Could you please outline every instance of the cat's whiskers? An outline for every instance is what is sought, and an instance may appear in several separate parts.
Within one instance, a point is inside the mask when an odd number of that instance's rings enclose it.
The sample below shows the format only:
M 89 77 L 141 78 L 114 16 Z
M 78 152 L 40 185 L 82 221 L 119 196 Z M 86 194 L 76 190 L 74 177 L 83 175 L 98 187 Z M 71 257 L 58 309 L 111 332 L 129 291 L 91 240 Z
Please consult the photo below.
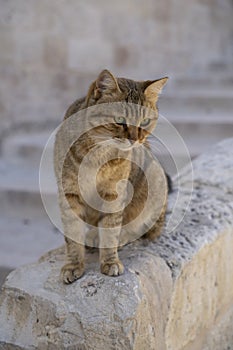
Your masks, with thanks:
M 149 142 L 149 145 L 152 151 L 158 154 L 158 153 L 161 154 L 164 152 L 164 147 L 163 147 L 159 144 L 155 144 L 151 142 Z
M 95 136 L 92 138 L 95 143 L 98 144 L 110 142 L 112 142 L 113 138 L 112 137 L 102 136 Z

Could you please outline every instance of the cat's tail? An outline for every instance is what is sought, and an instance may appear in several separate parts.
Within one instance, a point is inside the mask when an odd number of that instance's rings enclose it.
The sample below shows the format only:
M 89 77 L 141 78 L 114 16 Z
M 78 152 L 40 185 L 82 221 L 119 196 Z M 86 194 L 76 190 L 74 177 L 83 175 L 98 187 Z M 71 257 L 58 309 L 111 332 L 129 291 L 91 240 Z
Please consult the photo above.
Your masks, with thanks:
M 171 177 L 166 173 L 165 173 L 167 181 L 168 189 L 168 194 L 172 193 L 173 189 L 173 186 Z

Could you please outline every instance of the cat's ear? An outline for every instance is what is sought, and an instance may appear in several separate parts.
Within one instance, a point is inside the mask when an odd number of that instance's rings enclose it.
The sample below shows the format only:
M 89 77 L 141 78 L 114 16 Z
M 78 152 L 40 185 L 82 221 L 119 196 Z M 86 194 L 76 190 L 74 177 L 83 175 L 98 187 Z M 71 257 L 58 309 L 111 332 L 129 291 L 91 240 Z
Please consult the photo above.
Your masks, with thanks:
M 144 94 L 147 100 L 154 104 L 157 102 L 159 95 L 161 92 L 168 79 L 168 77 L 166 77 L 153 81 L 149 81 L 145 82 L 145 87 Z
M 96 84 L 94 94 L 96 98 L 97 98 L 106 93 L 108 93 L 121 92 L 121 91 L 118 85 L 117 80 L 113 75 L 111 72 L 106 69 L 99 74 L 99 75 L 96 81 Z

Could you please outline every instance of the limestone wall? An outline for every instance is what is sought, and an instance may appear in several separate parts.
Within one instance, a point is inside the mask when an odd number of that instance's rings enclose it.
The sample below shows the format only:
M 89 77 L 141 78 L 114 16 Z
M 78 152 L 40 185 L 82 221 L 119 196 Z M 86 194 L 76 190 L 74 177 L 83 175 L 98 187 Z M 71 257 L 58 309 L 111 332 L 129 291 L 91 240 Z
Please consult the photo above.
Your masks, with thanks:
M 164 232 L 157 242 L 146 245 L 139 240 L 123 248 L 120 254 L 126 268 L 125 274 L 114 279 L 100 274 L 96 254 L 89 253 L 86 273 L 82 278 L 71 285 L 65 286 L 59 280 L 59 271 L 64 259 L 64 249 L 60 248 L 47 254 L 37 263 L 19 268 L 11 273 L 4 284 L 0 297 L 0 349 L 40 349 L 131 350 L 233 350 L 233 176 L 233 139 L 228 139 L 217 145 L 193 162 L 194 171 L 193 194 L 188 211 L 179 226 L 171 233 Z M 191 170 L 187 168 L 180 177 L 183 195 L 183 205 L 178 209 L 182 212 L 188 199 L 187 188 L 190 188 Z M 168 221 L 177 194 L 176 189 L 169 199 Z
M 0 29 L 0 73 L 1 77 L 0 100 L 1 129 L 14 125 L 30 122 L 34 125 L 51 121 L 60 122 L 65 109 L 76 97 L 85 92 L 90 81 L 95 78 L 99 71 L 105 67 L 111 69 L 117 75 L 130 77 L 136 79 L 151 79 L 169 74 L 175 80 L 179 77 L 199 78 L 206 75 L 216 78 L 220 72 L 232 71 L 232 55 L 233 5 L 231 0 L 192 0 L 134 1 L 128 0 L 112 1 L 42 0 L 38 1 L 16 0 L 1 0 Z

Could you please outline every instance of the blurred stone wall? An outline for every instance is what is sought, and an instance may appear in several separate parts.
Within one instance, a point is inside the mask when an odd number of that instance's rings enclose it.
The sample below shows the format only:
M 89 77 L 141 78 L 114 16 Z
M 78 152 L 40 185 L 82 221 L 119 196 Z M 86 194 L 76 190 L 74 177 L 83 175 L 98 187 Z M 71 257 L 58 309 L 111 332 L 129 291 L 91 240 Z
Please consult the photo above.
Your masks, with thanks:
M 162 0 L 158 1 L 148 0 L 121 0 L 117 1 L 101 0 L 97 1 L 63 0 L 42 0 L 38 1 L 22 0 L 0 0 L 0 73 L 1 77 L 0 92 L 0 126 L 2 131 L 10 127 L 29 123 L 36 125 L 52 122 L 57 123 L 61 120 L 66 107 L 77 97 L 85 93 L 91 80 L 95 78 L 99 71 L 104 68 L 110 68 L 117 76 L 125 76 L 136 79 L 151 79 L 165 75 L 172 76 L 173 83 L 183 78 L 188 79 L 227 72 L 232 71 L 233 39 L 233 0 Z

